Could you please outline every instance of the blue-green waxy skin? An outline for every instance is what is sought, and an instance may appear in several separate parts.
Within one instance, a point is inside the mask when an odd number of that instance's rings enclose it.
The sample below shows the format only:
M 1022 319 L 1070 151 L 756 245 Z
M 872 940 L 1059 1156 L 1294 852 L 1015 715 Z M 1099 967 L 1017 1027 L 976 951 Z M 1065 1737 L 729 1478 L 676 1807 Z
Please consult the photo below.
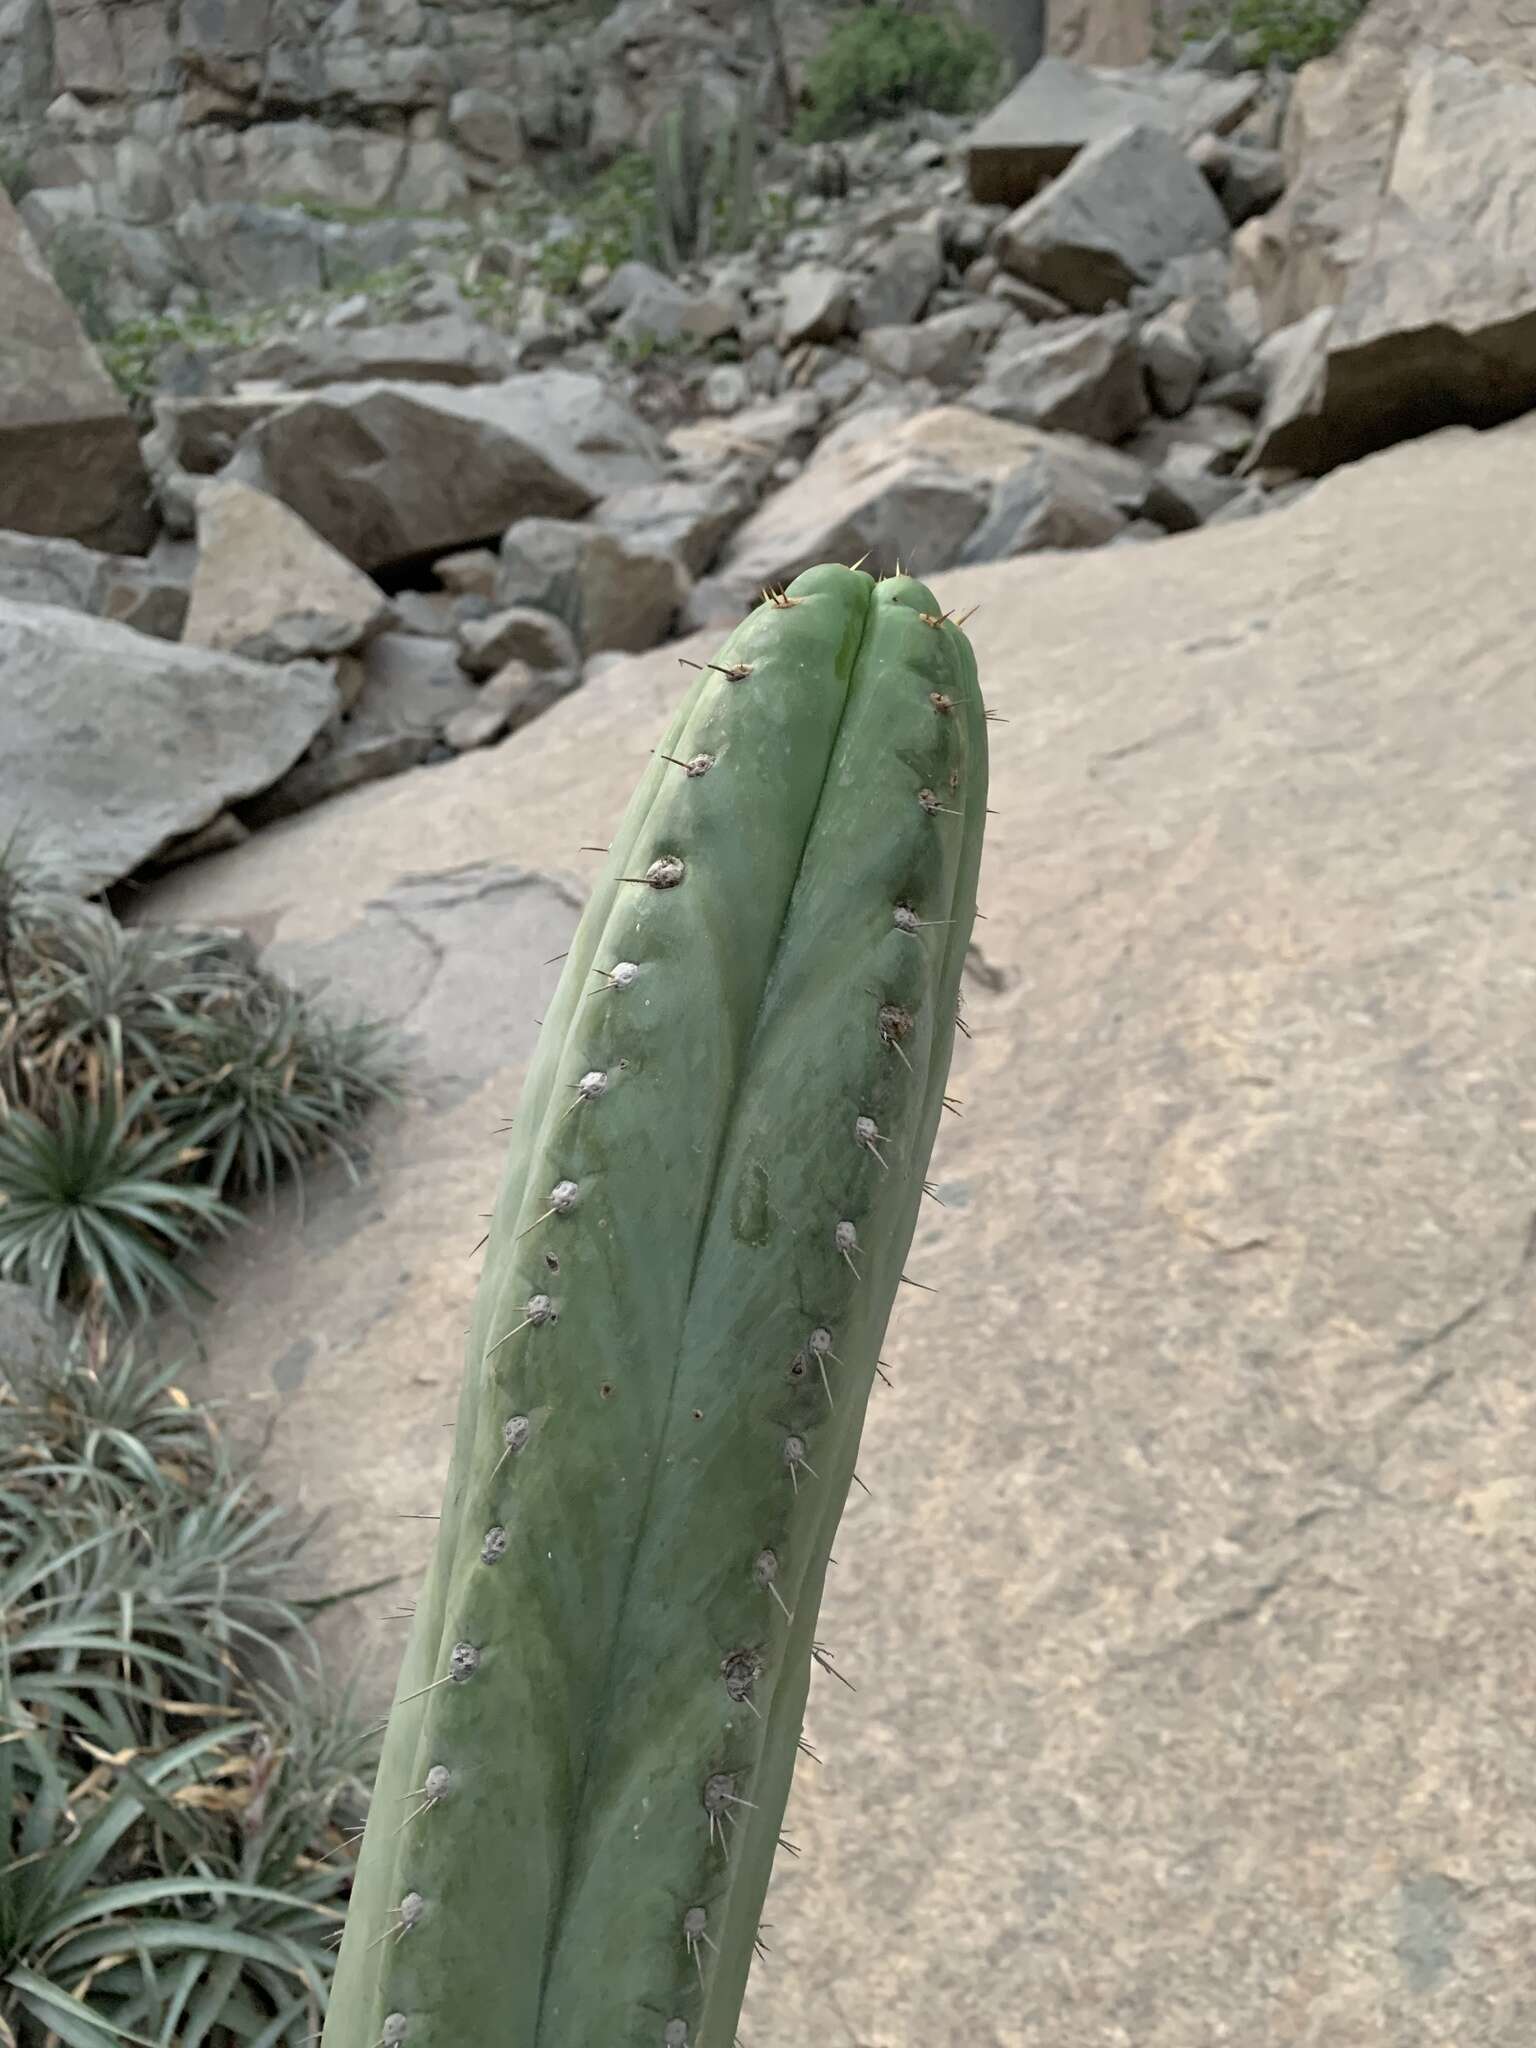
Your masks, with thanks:
M 985 717 L 970 645 L 921 582 L 829 566 L 810 570 L 743 620 L 687 697 L 635 792 L 580 925 L 524 1087 L 476 1304 L 442 1522 L 399 1679 L 324 2032 L 324 2048 L 731 2048 L 796 1757 L 824 1576 L 941 1112 L 979 865 L 986 798 Z

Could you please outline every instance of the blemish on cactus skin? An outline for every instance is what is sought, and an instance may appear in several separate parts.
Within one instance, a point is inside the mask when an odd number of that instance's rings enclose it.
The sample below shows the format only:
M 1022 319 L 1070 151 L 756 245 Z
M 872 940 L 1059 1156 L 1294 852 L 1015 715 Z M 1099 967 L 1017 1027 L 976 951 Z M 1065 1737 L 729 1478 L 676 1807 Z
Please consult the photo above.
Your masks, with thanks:
M 450 1657 L 450 1677 L 456 1683 L 464 1683 L 479 1670 L 481 1659 L 481 1651 L 470 1643 L 462 1641 L 455 1644 Z
M 499 1525 L 495 1525 L 488 1529 L 483 1540 L 480 1555 L 481 1561 L 487 1564 L 494 1564 L 505 1555 L 509 1541 L 507 1529 Z

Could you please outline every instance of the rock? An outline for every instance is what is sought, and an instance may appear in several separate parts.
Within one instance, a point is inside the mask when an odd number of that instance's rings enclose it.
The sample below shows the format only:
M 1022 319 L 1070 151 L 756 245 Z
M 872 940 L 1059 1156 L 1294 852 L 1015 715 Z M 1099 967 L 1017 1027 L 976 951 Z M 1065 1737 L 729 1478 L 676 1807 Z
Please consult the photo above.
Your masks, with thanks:
M 415 322 L 377 325 L 349 330 L 324 327 L 273 337 L 226 360 L 222 369 L 231 380 L 271 381 L 294 391 L 334 383 L 374 379 L 466 385 L 498 381 L 509 377 L 516 367 L 512 351 L 501 336 L 454 313 Z
M 480 86 L 468 86 L 455 93 L 448 106 L 449 131 L 463 148 L 497 166 L 510 167 L 521 163 L 527 154 L 522 125 L 515 107 L 504 94 Z
M 539 673 L 571 678 L 580 677 L 581 657 L 571 630 L 555 615 L 524 606 L 513 606 L 478 619 L 467 620 L 459 627 L 459 662 L 470 675 L 490 676 L 514 660 L 520 660 Z
M 652 485 L 632 486 L 601 500 L 589 516 L 591 523 L 622 538 L 630 547 L 652 548 L 681 562 L 692 576 L 702 575 L 711 565 L 728 534 L 749 514 L 759 480 L 748 461 L 739 456 L 726 460 L 714 477 L 680 476 Z
M 785 1830 L 804 1853 L 776 1873 L 766 1917 L 795 1965 L 752 1987 L 743 2033 L 758 2048 L 825 2043 L 830 1984 L 850 2043 L 1170 2048 L 1315 2038 L 1359 2048 L 1519 2048 L 1526 1988 L 1487 1959 L 1526 1953 L 1530 1907 L 1516 1879 L 1532 1775 L 1519 1701 L 1536 1685 L 1530 1260 L 1536 841 L 1524 651 L 1534 421 L 1486 435 L 1443 434 L 1334 473 L 1283 514 L 1173 541 L 950 572 L 937 593 L 968 622 L 993 710 L 987 897 L 951 1083 L 965 1115 L 945 1118 L 909 1271 L 942 1293 L 906 1292 L 869 1425 L 817 1632 L 860 1690 L 816 1682 L 805 1737 L 838 1768 L 798 1774 Z M 250 929 L 274 966 L 397 1023 L 416 1055 L 409 1105 L 371 1119 L 364 1184 L 326 1176 L 210 1251 L 206 1357 L 187 1384 L 268 1449 L 265 1481 L 296 1517 L 328 1505 L 323 1586 L 335 1592 L 379 1577 L 380 1501 L 428 1507 L 442 1496 L 474 1244 L 535 1038 L 597 865 L 572 840 L 607 837 L 683 689 L 677 655 L 709 660 L 720 643 L 707 635 L 622 663 L 555 708 L 515 744 L 356 793 L 144 894 L 136 915 Z M 336 1672 L 360 1672 L 359 1712 L 386 1714 L 399 1658 L 395 1585 L 318 1617 Z M 391 1569 L 413 1574 L 436 1534 L 420 1522 L 391 1543 Z M 939 1373 L 967 1394 L 934 1418 Z
M 1119 441 L 1145 417 L 1148 405 L 1136 340 L 1136 323 L 1125 314 L 1095 318 L 1074 318 L 1003 339 L 988 358 L 984 377 L 967 395 L 967 403 L 984 412 L 1022 424 L 1076 432 L 1108 442 Z
M 825 266 L 805 264 L 789 270 L 779 281 L 784 297 L 778 332 L 779 347 L 787 349 L 805 341 L 834 341 L 847 330 L 853 308 L 855 281 L 848 273 Z
M 909 324 L 920 320 L 935 290 L 943 283 L 945 267 L 936 220 L 926 226 L 903 227 L 882 241 L 867 274 L 859 279 L 855 287 L 849 325 L 856 334 L 873 327 Z
M 0 1281 L 0 1378 L 23 1404 L 31 1405 L 67 1356 L 70 1335 L 66 1313 L 46 1311 L 41 1297 L 32 1287 L 11 1281 Z
M 481 685 L 476 704 L 452 718 L 444 732 L 447 742 L 459 752 L 489 744 L 533 720 L 583 679 L 575 673 L 552 670 L 536 672 L 525 662 L 513 659 Z
M 1301 223 L 1276 275 L 1253 279 L 1267 310 L 1286 307 L 1327 278 L 1330 301 L 1293 320 L 1265 353 L 1272 381 L 1254 461 L 1316 473 L 1403 438 L 1455 421 L 1486 427 L 1536 405 L 1536 267 L 1531 262 L 1531 224 L 1536 186 L 1536 75 L 1522 78 L 1432 49 L 1423 51 L 1404 73 L 1400 121 L 1381 194 L 1351 186 L 1355 232 L 1321 245 L 1318 224 L 1285 209 L 1249 226 L 1284 243 L 1291 224 Z
M 0 602 L 0 845 L 15 831 L 34 857 L 67 886 L 89 893 L 123 879 L 175 838 L 203 826 L 226 805 L 271 785 L 305 749 L 337 707 L 336 684 L 321 665 L 301 662 L 278 669 L 225 654 L 153 641 L 122 626 L 49 606 Z
M 426 591 L 403 589 L 394 592 L 389 599 L 390 621 L 395 630 L 417 637 L 439 639 L 452 634 L 456 624 L 455 598 L 452 592 L 445 590 Z
M 384 632 L 371 639 L 355 659 L 358 672 L 352 703 L 333 735 L 340 742 L 354 744 L 407 734 L 422 739 L 424 752 L 444 734 L 451 719 L 478 702 L 478 692 L 461 670 L 455 639 L 444 637 L 435 641 L 396 632 Z
M 340 653 L 364 641 L 384 624 L 388 603 L 378 587 L 280 502 L 240 482 L 214 480 L 203 485 L 197 504 L 199 553 L 183 638 L 190 643 L 234 652 L 257 660 L 282 661 Z
M 353 562 L 366 569 L 464 546 L 500 532 L 516 514 L 575 516 L 610 490 L 660 474 L 660 450 L 650 429 L 595 377 L 559 369 L 517 374 L 498 384 L 463 388 L 374 382 L 323 387 L 275 413 L 246 434 L 236 460 L 238 474 L 286 503 Z
M 739 363 L 721 363 L 710 369 L 703 380 L 702 395 L 704 403 L 711 412 L 724 414 L 736 411 L 751 401 L 753 390 L 747 369 Z
M 917 325 L 866 328 L 860 336 L 861 353 L 874 368 L 901 381 L 922 377 L 939 387 L 967 382 L 997 334 L 1014 316 L 1001 301 L 983 299 L 935 316 Z
M 1286 183 L 1285 157 L 1278 151 L 1206 136 L 1189 152 L 1210 182 L 1231 225 L 1235 228 L 1272 207 L 1282 196 Z
M 1139 343 L 1143 366 L 1154 407 L 1170 417 L 1187 410 L 1198 388 L 1209 377 L 1236 377 L 1246 367 L 1250 350 L 1223 300 L 1208 297 L 1176 300 L 1142 326 Z
M 1032 551 L 1094 547 L 1112 540 L 1127 524 L 1126 516 L 1087 469 L 1073 461 L 1070 452 L 1043 445 L 996 484 L 986 516 L 968 540 L 959 559 L 966 565 L 994 561 Z
M 1120 130 L 1082 149 L 1067 169 L 1037 197 L 1020 207 L 999 229 L 995 249 L 1005 268 L 1083 312 L 1096 312 L 1125 301 L 1134 285 L 1153 281 L 1172 258 L 1225 243 L 1229 225 L 1208 184 L 1175 140 L 1159 129 L 1145 126 Z
M 425 762 L 434 742 L 428 734 L 404 732 L 372 735 L 334 744 L 321 743 L 269 790 L 242 807 L 245 822 L 259 829 L 309 810 L 325 801 L 373 782 L 403 774 Z
M 502 606 L 535 608 L 558 616 L 570 629 L 583 655 L 606 649 L 638 652 L 668 636 L 686 593 L 688 576 L 676 557 L 659 544 L 606 527 L 569 520 L 534 518 L 517 520 L 503 537 L 496 597 Z
M 794 390 L 778 398 L 724 418 L 700 419 L 674 428 L 667 436 L 667 447 L 689 477 L 708 484 L 732 465 L 740 465 L 755 487 L 764 481 L 775 463 L 787 457 L 804 457 L 815 444 L 826 406 L 818 394 Z
M 1250 494 L 1250 488 L 1232 476 L 1167 467 L 1154 473 L 1145 502 L 1146 515 L 1169 532 L 1185 532 L 1203 524 L 1232 503 Z
M 147 635 L 172 640 L 180 636 L 188 602 L 188 587 L 182 577 L 142 557 L 99 554 L 74 541 L 0 532 L 0 598 L 39 604 L 50 604 L 116 621 Z
M 734 294 L 721 291 L 709 293 L 690 292 L 668 278 L 656 276 L 632 292 L 622 312 L 612 325 L 612 335 L 621 342 L 649 341 L 671 344 L 684 339 L 705 343 L 735 331 L 744 316 L 744 309 Z
M 1064 171 L 1080 151 L 1130 128 L 1156 128 L 1183 148 L 1207 131 L 1224 135 L 1238 124 L 1257 99 L 1260 82 L 1254 75 L 1224 80 L 1198 72 L 1153 75 L 1100 73 L 1060 57 L 1047 56 L 976 127 L 966 144 L 968 186 L 974 200 L 1017 207 L 1034 196 L 1046 181 Z
M 825 439 L 799 476 L 764 501 L 724 552 L 706 600 L 719 616 L 736 599 L 751 600 L 764 588 L 785 584 L 804 568 L 825 560 L 851 561 L 870 552 L 881 572 L 920 549 L 925 573 L 957 561 L 989 508 L 995 484 L 1039 449 L 1039 438 L 983 417 L 966 406 L 944 405 L 904 416 L 885 408 Z
M 457 595 L 470 594 L 493 600 L 500 565 L 498 556 L 491 548 L 480 547 L 456 552 L 439 558 L 433 565 L 433 573 L 445 589 Z
M 0 187 L 0 304 L 3 308 L 4 373 L 0 380 L 0 530 L 77 540 L 106 551 L 143 552 L 154 535 L 149 484 L 128 410 L 5 193 Z
M 1183 473 L 1231 474 L 1253 444 L 1254 432 L 1252 420 L 1231 409 L 1201 401 L 1177 419 L 1152 418 L 1122 442 L 1122 450 L 1152 469 L 1171 467 Z
M 1072 309 L 1054 295 L 1007 272 L 999 272 L 986 286 L 987 294 L 1034 322 L 1042 322 L 1070 318 Z

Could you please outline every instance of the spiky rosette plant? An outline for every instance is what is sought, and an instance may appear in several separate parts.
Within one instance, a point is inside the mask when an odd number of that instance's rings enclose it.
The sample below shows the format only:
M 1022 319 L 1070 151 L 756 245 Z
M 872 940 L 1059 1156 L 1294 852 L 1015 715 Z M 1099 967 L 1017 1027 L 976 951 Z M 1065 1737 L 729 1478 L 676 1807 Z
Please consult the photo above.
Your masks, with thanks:
M 741 622 L 687 697 L 632 799 L 575 938 L 525 1085 L 475 1311 L 437 1550 L 417 1603 L 357 1873 L 324 2041 L 337 2048 L 730 2048 L 800 1740 L 823 1580 L 943 1104 L 982 841 L 986 785 L 985 721 L 970 644 L 922 583 L 826 565 L 807 572 Z

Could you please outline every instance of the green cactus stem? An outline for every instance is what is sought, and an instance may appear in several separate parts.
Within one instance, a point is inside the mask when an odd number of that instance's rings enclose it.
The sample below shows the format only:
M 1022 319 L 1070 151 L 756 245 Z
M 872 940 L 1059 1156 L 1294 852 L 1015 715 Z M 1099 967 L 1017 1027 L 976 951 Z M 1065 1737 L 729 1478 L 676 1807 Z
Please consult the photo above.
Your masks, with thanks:
M 634 793 L 574 940 L 525 1083 L 478 1294 L 437 1549 L 420 1596 L 387 1733 L 324 2034 L 325 2048 L 731 2048 L 801 1735 L 822 1585 L 942 1111 L 987 801 L 984 715 L 970 643 L 920 581 L 823 565 L 763 602 L 702 669 Z

